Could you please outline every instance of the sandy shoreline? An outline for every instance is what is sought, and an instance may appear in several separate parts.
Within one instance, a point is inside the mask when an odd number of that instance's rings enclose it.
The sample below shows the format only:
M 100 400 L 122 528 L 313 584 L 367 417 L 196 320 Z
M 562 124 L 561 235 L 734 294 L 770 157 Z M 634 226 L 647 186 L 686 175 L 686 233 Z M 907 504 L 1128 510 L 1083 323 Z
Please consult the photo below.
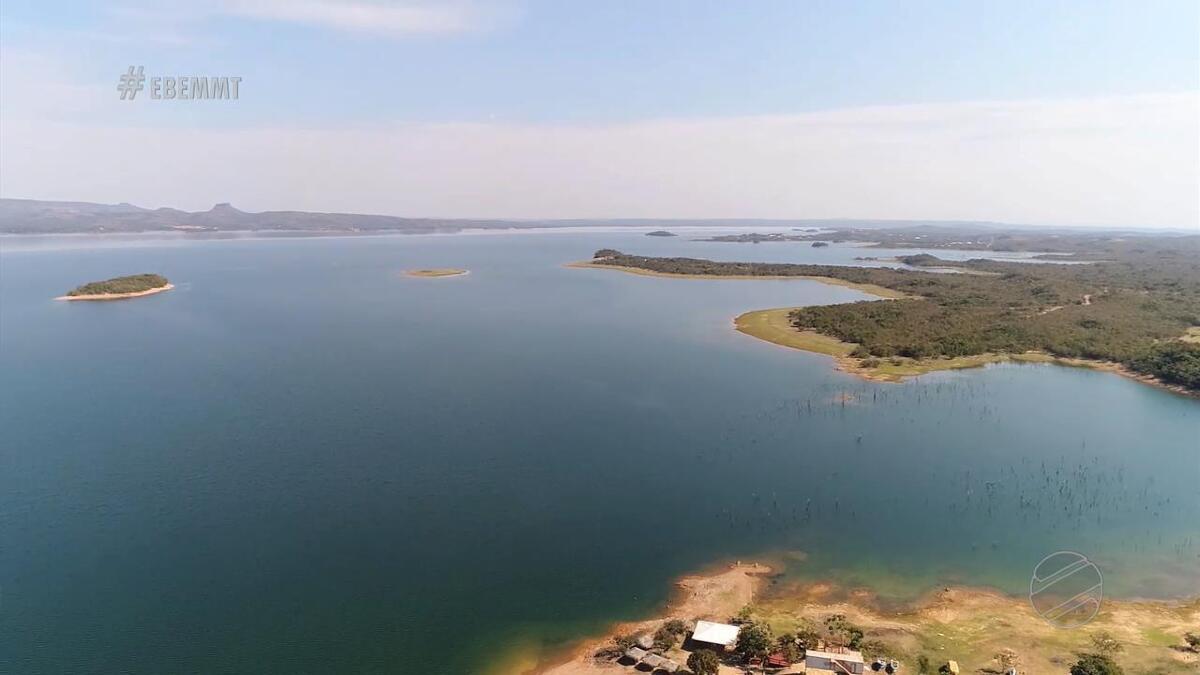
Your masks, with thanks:
M 773 569 L 763 564 L 741 563 L 707 574 L 684 576 L 676 582 L 676 598 L 655 618 L 615 625 L 603 634 L 585 638 L 552 664 L 524 665 L 501 672 L 505 675 L 599 675 L 640 672 L 614 662 L 593 660 L 593 655 L 619 635 L 651 633 L 662 623 L 670 618 L 727 620 L 748 606 L 753 620 L 770 624 L 776 634 L 793 631 L 802 626 L 817 627 L 831 614 L 842 614 L 865 631 L 867 640 L 887 646 L 914 673 L 917 655 L 925 655 L 936 666 L 948 659 L 957 659 L 967 673 L 996 667 L 993 657 L 1003 649 L 1012 649 L 1020 656 L 1020 673 L 1064 672 L 1076 652 L 1087 650 L 1093 633 L 1107 630 L 1126 647 L 1117 659 L 1128 664 L 1152 665 L 1164 670 L 1153 672 L 1191 672 L 1200 667 L 1200 654 L 1183 648 L 1183 634 L 1200 626 L 1200 597 L 1177 601 L 1106 600 L 1101 613 L 1082 630 L 1064 630 L 1050 625 L 1033 611 L 1026 597 L 1011 596 L 991 588 L 954 586 L 932 590 L 900 609 L 882 610 L 872 589 L 865 587 L 842 587 L 831 581 L 792 581 L 769 587 L 763 582 Z M 668 655 L 683 664 L 686 652 L 676 648 Z M 723 665 L 722 675 L 742 672 Z
M 558 658 L 551 658 L 549 664 L 539 664 L 530 669 L 512 671 L 506 675 L 591 675 L 607 673 L 631 673 L 632 669 L 613 663 L 592 660 L 596 651 L 610 643 L 617 635 L 651 633 L 663 622 L 672 618 L 691 620 L 699 618 L 726 621 L 743 607 L 752 602 L 762 589 L 765 576 L 772 573 L 772 568 L 764 564 L 738 562 L 714 572 L 688 575 L 680 578 L 674 583 L 675 591 L 672 599 L 660 615 L 650 619 L 615 624 L 604 634 L 583 639 Z
M 164 286 L 154 288 L 143 291 L 126 293 L 108 294 L 95 294 L 77 295 L 73 296 L 67 295 L 57 297 L 56 300 L 75 301 L 102 301 L 126 299 L 146 296 L 172 290 L 175 286 L 169 283 Z
M 596 269 L 613 270 L 635 275 L 681 279 L 720 280 L 797 280 L 816 281 L 824 284 L 848 288 L 886 299 L 899 299 L 913 297 L 903 293 L 873 284 L 857 283 L 829 277 L 806 275 L 709 275 L 660 272 L 616 265 L 607 265 L 583 261 L 564 264 L 565 267 L 581 269 Z

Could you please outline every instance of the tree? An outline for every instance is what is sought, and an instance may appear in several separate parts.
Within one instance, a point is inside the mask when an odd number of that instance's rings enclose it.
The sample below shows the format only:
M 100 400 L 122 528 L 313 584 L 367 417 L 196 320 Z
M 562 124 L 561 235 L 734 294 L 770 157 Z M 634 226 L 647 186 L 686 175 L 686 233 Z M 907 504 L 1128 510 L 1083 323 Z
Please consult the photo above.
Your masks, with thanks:
M 772 643 L 770 627 L 764 624 L 746 623 L 740 628 L 736 642 L 735 651 L 744 657 L 750 657 L 765 658 L 771 647 Z
M 1078 661 L 1070 667 L 1070 675 L 1124 675 L 1123 669 L 1118 665 L 1108 655 L 1092 653 L 1093 654 L 1081 654 Z
M 797 639 L 795 633 L 787 633 L 777 637 L 778 650 L 791 664 L 801 660 L 802 656 L 801 651 L 798 647 L 796 641 Z
M 695 675 L 716 675 L 719 669 L 720 663 L 719 659 L 716 653 L 710 650 L 702 649 L 693 652 L 688 656 L 687 663 L 688 669 Z
M 812 628 L 805 628 L 797 629 L 796 635 L 796 643 L 802 650 L 815 649 L 819 644 L 821 637 L 820 633 Z
M 1122 644 L 1106 631 L 1101 631 L 1092 635 L 1090 639 L 1097 653 L 1110 656 L 1120 653 L 1124 648 Z
M 931 673 L 931 663 L 929 657 L 924 654 L 920 654 L 917 659 L 917 672 L 922 675 L 926 675 Z
M 843 614 L 833 614 L 825 619 L 825 626 L 830 641 L 856 650 L 860 645 L 864 636 L 863 630 L 855 625 L 850 623 Z

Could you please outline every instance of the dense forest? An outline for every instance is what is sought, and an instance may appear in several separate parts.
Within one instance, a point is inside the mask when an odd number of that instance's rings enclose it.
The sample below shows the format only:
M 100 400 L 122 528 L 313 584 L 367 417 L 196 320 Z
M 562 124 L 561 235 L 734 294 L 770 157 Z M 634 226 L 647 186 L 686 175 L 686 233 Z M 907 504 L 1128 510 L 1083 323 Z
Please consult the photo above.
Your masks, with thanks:
M 900 357 L 917 359 L 1039 351 L 1062 357 L 1113 361 L 1133 370 L 1200 393 L 1200 344 L 1183 338 L 1200 323 L 1200 236 L 1121 239 L 1085 252 L 1073 242 L 1058 238 L 1059 250 L 1080 251 L 1078 257 L 1091 262 L 1073 264 L 1006 262 L 979 259 L 956 263 L 925 254 L 900 258 L 906 269 L 821 265 L 720 262 L 688 258 L 655 258 L 627 255 L 609 248 L 596 252 L 596 262 L 660 272 L 707 275 L 818 276 L 885 287 L 920 298 L 900 301 L 870 301 L 800 308 L 791 315 L 796 329 L 811 330 L 859 345 L 854 355 L 862 359 Z M 919 267 L 951 268 L 951 274 L 922 271 Z
M 84 284 L 68 292 L 67 296 L 118 294 L 133 293 L 145 291 L 165 286 L 169 283 L 166 277 L 156 274 L 137 274 Z

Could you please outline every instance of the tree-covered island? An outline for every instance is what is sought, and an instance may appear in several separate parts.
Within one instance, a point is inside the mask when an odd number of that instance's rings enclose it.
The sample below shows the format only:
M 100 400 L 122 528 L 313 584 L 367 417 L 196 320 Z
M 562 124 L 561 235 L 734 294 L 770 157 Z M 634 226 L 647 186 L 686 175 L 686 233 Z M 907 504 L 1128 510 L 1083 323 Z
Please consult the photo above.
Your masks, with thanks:
M 90 282 L 77 287 L 61 297 L 68 300 L 101 300 L 137 297 L 167 290 L 173 287 L 167 278 L 161 275 L 148 273 L 113 278 L 101 281 Z

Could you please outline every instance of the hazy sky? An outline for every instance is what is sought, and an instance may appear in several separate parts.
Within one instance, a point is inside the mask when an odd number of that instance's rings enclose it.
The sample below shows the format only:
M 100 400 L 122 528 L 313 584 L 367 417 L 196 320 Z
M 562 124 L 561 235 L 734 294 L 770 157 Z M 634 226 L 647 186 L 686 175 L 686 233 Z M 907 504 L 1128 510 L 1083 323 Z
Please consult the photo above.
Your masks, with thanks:
M 1200 2 L 743 2 L 385 2 L 318 0 L 258 0 L 84 3 L 6 0 L 0 5 L 0 196 L 81 200 L 202 209 L 224 200 L 248 210 L 293 209 L 468 217 L 715 217 L 971 219 L 1015 222 L 1200 228 Z M 238 101 L 153 101 L 144 89 L 133 102 L 119 100 L 117 78 L 133 64 L 149 75 L 242 76 Z

